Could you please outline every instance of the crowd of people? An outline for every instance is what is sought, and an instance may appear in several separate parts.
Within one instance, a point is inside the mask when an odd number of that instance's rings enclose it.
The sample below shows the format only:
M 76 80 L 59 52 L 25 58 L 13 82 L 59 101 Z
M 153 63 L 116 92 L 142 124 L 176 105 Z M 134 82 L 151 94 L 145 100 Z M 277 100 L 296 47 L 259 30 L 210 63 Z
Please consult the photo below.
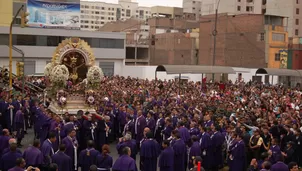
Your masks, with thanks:
M 253 82 L 244 83 L 239 80 L 235 83 L 224 83 L 207 84 L 200 82 L 184 82 L 180 84 L 174 80 L 146 80 L 115 76 L 105 78 L 100 85 L 99 96 L 103 98 L 95 104 L 97 109 L 96 113 L 85 112 L 85 109 L 78 111 L 77 115 L 68 114 L 58 115 L 48 110 L 47 105 L 28 96 L 24 97 L 20 96 L 16 97 L 3 96 L 0 106 L 0 123 L 3 129 L 0 138 L 0 170 L 4 171 L 31 170 L 46 170 L 72 171 L 80 169 L 84 171 L 95 170 L 132 171 L 140 170 L 145 171 L 177 171 L 196 170 L 199 162 L 202 166 L 201 170 L 214 171 L 227 168 L 231 171 L 297 171 L 302 164 L 302 150 L 301 119 L 302 109 L 300 87 L 288 88 L 281 85 L 271 85 Z M 33 128 L 36 137 L 32 145 L 23 152 L 17 148 L 22 147 L 22 141 L 28 128 Z M 115 162 L 110 154 L 110 145 L 116 145 L 119 156 Z M 135 165 L 138 160 L 140 165 Z

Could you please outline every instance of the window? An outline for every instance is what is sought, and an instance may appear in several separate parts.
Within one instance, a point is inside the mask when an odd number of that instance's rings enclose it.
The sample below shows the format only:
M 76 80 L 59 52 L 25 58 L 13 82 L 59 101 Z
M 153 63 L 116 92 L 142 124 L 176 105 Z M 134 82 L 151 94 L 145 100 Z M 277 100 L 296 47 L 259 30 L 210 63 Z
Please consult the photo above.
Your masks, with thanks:
M 126 12 L 126 16 L 129 17 L 131 16 L 131 10 L 127 9 Z
M 266 5 L 267 4 L 267 0 L 262 0 L 262 5 Z
M 296 8 L 296 14 L 299 14 L 299 8 Z
M 247 6 L 246 9 L 247 12 L 252 12 L 253 10 L 253 6 Z
M 280 53 L 275 53 L 275 61 L 280 61 Z
M 272 41 L 279 41 L 284 42 L 285 40 L 285 34 L 279 33 L 272 33 Z
M 296 0 L 296 4 L 299 4 L 299 0 Z
M 95 11 L 95 14 L 99 14 L 98 10 L 96 13 Z
M 241 6 L 237 6 L 237 11 L 241 11 Z
M 295 34 L 296 36 L 299 35 L 299 30 L 297 29 L 295 29 Z
M 16 35 L 16 45 L 31 45 L 35 46 L 37 41 L 37 36 L 33 35 Z
M 195 4 L 195 1 L 193 1 L 193 4 Z
M 257 40 L 258 41 L 265 41 L 265 33 L 260 33 L 259 35 L 258 33 Z
M 113 76 L 114 74 L 114 62 L 101 62 L 100 61 L 99 66 L 102 70 L 105 76 Z
M 241 0 L 238 0 L 238 2 L 241 2 Z
M 251 3 L 255 0 L 246 0 L 248 4 L 249 3 Z
M 299 19 L 296 19 L 295 21 L 296 25 L 299 25 Z
M 31 75 L 36 73 L 36 61 L 24 61 L 24 74 L 27 75 Z

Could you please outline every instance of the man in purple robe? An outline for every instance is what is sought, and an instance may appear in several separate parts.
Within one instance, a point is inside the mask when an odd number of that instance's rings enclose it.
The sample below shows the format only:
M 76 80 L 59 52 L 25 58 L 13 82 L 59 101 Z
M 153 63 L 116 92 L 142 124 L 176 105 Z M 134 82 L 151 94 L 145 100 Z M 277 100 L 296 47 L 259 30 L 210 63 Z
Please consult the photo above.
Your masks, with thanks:
M 2 131 L 2 135 L 0 137 L 0 158 L 2 154 L 4 149 L 9 148 L 9 141 L 10 137 L 9 134 L 10 134 L 8 129 L 3 129 Z
M 222 147 L 224 143 L 225 139 L 223 135 L 218 131 L 221 128 L 217 125 L 214 126 L 213 123 L 211 127 L 213 133 L 210 138 L 211 138 L 211 146 L 213 153 L 213 159 L 211 165 L 212 170 L 214 171 L 218 171 L 223 165 L 223 158 Z
M 174 128 L 173 129 L 172 120 L 170 118 L 166 118 L 168 119 L 165 119 L 165 126 L 162 132 L 163 136 L 163 140 L 165 140 L 169 139 Z
M 143 136 L 143 131 L 147 124 L 146 121 L 145 117 L 142 114 L 142 110 L 138 110 L 137 115 L 138 113 L 138 116 L 135 122 L 134 128 L 135 126 L 135 133 L 137 146 L 139 149 L 140 145 L 140 142 L 143 138 L 144 134 Z
M 163 117 L 163 113 L 159 113 L 159 117 L 156 122 L 154 135 L 157 142 L 160 143 L 161 143 L 163 138 L 162 135 L 162 130 L 164 129 L 165 125 L 165 121 Z
M 36 167 L 40 167 L 43 163 L 43 155 L 39 148 L 40 148 L 40 141 L 38 140 L 34 140 L 33 146 L 28 147 L 24 152 L 23 154 L 23 158 L 25 159 L 27 167 L 30 166 Z
M 282 155 L 281 152 L 280 148 L 278 144 L 278 139 L 274 138 L 273 138 L 271 142 L 272 143 L 272 147 L 271 145 L 269 152 L 270 156 L 270 159 L 269 159 L 271 163 L 271 164 L 275 164 L 277 161 L 278 156 Z
M 42 145 L 41 150 L 41 151 L 43 155 L 43 164 L 44 166 L 42 167 L 47 167 L 51 162 L 52 161 L 51 158 L 53 154 L 54 156 L 55 152 L 53 148 L 53 145 L 56 141 L 56 133 L 54 132 L 50 132 L 48 135 L 48 139 L 45 140 Z
M 123 154 L 122 152 L 125 147 L 129 147 L 131 150 L 131 156 L 135 161 L 136 159 L 137 149 L 136 142 L 134 143 L 133 141 L 136 141 L 134 140 L 132 141 L 132 137 L 130 133 L 127 133 L 124 137 L 119 139 L 119 142 L 116 147 L 117 150 L 119 155 L 121 156 Z
M 58 171 L 74 171 L 74 167 L 72 163 L 73 163 L 71 158 L 67 155 L 65 154 L 66 146 L 63 144 L 62 143 L 59 147 L 59 151 L 55 154 L 52 157 L 52 162 L 58 165 Z
M 198 137 L 194 135 L 192 138 L 192 145 L 189 151 L 189 163 L 188 168 L 190 169 L 194 167 L 194 165 L 193 161 L 196 156 L 201 156 L 201 152 L 200 148 L 201 149 Z
M 163 150 L 160 155 L 159 160 L 158 166 L 160 169 L 160 171 L 174 171 L 174 151 L 172 147 L 170 147 L 170 142 L 168 140 L 164 140 L 162 144 Z
M 237 135 L 237 141 L 234 146 L 232 145 L 229 150 L 230 150 L 230 154 L 229 159 L 232 161 L 230 166 L 229 166 L 231 171 L 243 170 L 245 169 L 247 165 L 246 164 L 246 157 L 245 144 L 243 140 L 243 135 Z
M 174 151 L 174 171 L 182 171 L 186 170 L 187 158 L 186 159 L 187 154 L 187 150 L 185 142 L 181 139 L 180 134 L 178 131 L 172 132 L 175 139 L 175 141 L 172 147 Z
M 12 132 L 14 128 L 14 116 L 15 118 L 14 108 L 15 108 L 12 102 L 12 100 L 10 97 L 6 106 L 7 108 L 5 110 L 4 116 L 6 119 L 6 124 L 8 129 Z
M 283 156 L 278 156 L 277 158 L 277 162 L 271 166 L 271 167 L 270 171 L 287 171 L 289 170 L 287 165 L 283 162 Z
M 100 153 L 100 152 L 94 149 L 94 142 L 91 140 L 90 139 L 87 143 L 87 149 L 81 151 L 79 155 L 79 166 L 81 167 L 81 171 L 89 171 L 89 167 L 92 165 L 96 165 L 96 161 L 97 157 Z
M 18 158 L 22 158 L 22 154 L 18 153 L 17 150 L 17 145 L 16 143 L 12 143 L 11 145 L 10 143 L 10 151 L 3 155 L 0 161 L 0 170 L 5 171 L 7 171 L 15 166 L 16 161 Z
M 62 144 L 65 144 L 66 148 L 65 153 L 66 154 L 72 159 L 73 163 L 73 167 L 74 169 L 72 170 L 77 170 L 78 163 L 77 158 L 77 153 L 78 143 L 76 139 L 76 132 L 73 128 L 72 130 L 69 130 L 68 134 L 69 135 L 62 140 Z
M 146 121 L 148 129 L 149 128 L 153 133 L 155 129 L 155 127 L 156 126 L 155 123 L 156 125 L 154 118 L 153 117 L 153 111 L 149 111 L 147 115 Z
M 133 116 L 132 118 L 129 114 L 126 119 L 127 122 L 125 126 L 124 125 L 123 136 L 128 132 L 131 132 L 131 135 L 134 135 L 134 125 Z
M 0 103 L 0 126 L 1 124 L 3 128 L 8 128 L 7 121 L 6 119 L 8 119 L 5 117 L 9 115 L 8 111 L 9 113 L 8 108 L 9 104 L 8 102 L 8 98 L 5 98 L 5 100 L 1 102 Z
M 188 130 L 185 126 L 184 122 L 180 121 L 178 124 L 179 128 L 178 126 L 178 130 L 180 134 L 182 140 L 187 144 L 188 144 L 191 139 L 191 138 L 190 134 Z
M 150 131 L 146 133 L 146 137 L 147 139 L 142 143 L 140 153 L 140 170 L 143 171 L 156 171 L 157 167 L 157 159 L 160 153 L 160 147 L 158 143 L 153 139 L 153 133 Z
M 112 168 L 112 171 L 137 171 L 136 163 L 135 160 L 130 157 L 131 155 L 131 149 L 129 147 L 125 147 L 123 150 L 123 155 L 118 158 L 115 162 Z
M 19 148 L 22 147 L 21 142 L 24 137 L 24 130 L 25 126 L 24 119 L 24 115 L 21 109 L 17 111 L 15 116 L 14 121 L 15 129 L 14 129 L 16 132 L 17 144 Z
M 31 170 L 29 171 L 33 170 L 32 167 L 30 167 L 27 169 L 26 170 L 24 169 L 26 164 L 25 160 L 22 158 L 17 158 L 16 162 L 14 163 L 16 163 L 15 167 L 12 168 L 7 171 L 24 171 Z

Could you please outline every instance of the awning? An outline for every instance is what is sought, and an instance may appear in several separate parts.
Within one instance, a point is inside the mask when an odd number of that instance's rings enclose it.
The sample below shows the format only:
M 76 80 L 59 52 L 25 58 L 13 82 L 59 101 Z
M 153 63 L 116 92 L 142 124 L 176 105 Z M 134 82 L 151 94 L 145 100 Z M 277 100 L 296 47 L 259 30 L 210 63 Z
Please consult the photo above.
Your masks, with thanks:
M 156 72 L 165 72 L 168 74 L 221 74 L 223 73 L 228 74 L 236 74 L 235 70 L 231 67 L 217 66 L 210 66 L 192 65 L 160 65 L 156 67 Z
M 269 68 L 259 68 L 256 72 L 256 74 L 264 74 L 276 76 L 286 76 L 301 77 L 301 74 L 296 70 L 285 69 Z
M 300 75 L 302 78 L 302 70 L 297 70 L 297 71 Z

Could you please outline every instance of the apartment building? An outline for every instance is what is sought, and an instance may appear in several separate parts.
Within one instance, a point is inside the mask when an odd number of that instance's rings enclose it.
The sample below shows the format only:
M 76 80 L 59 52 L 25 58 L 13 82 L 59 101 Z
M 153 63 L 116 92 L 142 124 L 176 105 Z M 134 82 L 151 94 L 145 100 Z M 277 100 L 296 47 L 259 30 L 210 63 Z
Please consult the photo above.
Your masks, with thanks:
M 119 4 L 101 2 L 81 1 L 81 30 L 88 30 L 92 31 L 97 30 L 105 24 L 109 22 L 118 21 L 123 21 L 127 19 L 134 18 L 141 19 L 145 20 L 151 16 L 151 8 L 147 7 L 141 7 L 137 2 L 133 2 L 130 0 L 119 0 L 118 3 Z
M 266 14 L 271 15 L 276 15 L 288 17 L 288 31 L 289 37 L 302 37 L 302 0 L 274 0 L 272 1 L 267 1 L 266 8 Z

